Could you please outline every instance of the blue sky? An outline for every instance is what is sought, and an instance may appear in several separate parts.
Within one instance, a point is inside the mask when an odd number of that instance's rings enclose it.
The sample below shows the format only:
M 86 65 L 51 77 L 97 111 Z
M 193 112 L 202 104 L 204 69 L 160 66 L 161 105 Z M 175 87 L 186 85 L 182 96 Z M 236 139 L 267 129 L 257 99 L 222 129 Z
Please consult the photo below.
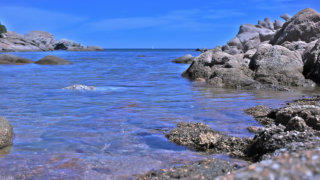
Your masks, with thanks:
M 257 20 L 266 18 L 277 19 L 281 14 L 288 13 L 293 15 L 300 10 L 310 7 L 320 12 L 320 5 L 319 0 L 218 0 L 163 0 L 159 1 L 149 0 L 103 0 L 91 0 L 89 1 L 71 0 L 0 0 L 0 21 L 7 26 L 9 30 L 15 31 L 21 33 L 26 33 L 31 30 L 42 30 L 50 32 L 55 35 L 57 39 L 64 38 L 71 39 L 87 45 L 99 45 L 106 48 L 149 48 L 153 46 L 156 48 L 196 48 L 201 47 L 211 48 L 225 43 L 235 36 L 241 24 L 248 23 L 256 24 Z

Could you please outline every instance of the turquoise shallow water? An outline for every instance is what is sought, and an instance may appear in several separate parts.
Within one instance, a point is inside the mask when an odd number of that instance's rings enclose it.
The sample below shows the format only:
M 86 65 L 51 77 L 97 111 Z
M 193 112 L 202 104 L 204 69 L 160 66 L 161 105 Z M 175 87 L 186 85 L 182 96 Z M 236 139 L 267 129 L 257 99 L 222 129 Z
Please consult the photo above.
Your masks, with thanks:
M 177 122 L 186 121 L 203 122 L 209 124 L 213 128 L 231 135 L 244 137 L 253 136 L 245 128 L 251 125 L 258 125 L 253 119 L 243 113 L 243 109 L 262 104 L 275 107 L 286 101 L 305 94 L 310 96 L 310 92 L 283 93 L 256 91 L 249 91 L 214 89 L 201 84 L 184 79 L 181 74 L 189 65 L 174 64 L 170 60 L 189 53 L 195 55 L 199 54 L 191 50 L 107 50 L 102 52 L 67 52 L 63 51 L 49 52 L 31 52 L 11 53 L 35 60 L 49 54 L 55 55 L 71 61 L 73 65 L 57 66 L 43 66 L 34 64 L 17 66 L 9 65 L 0 65 L 0 115 L 9 119 L 14 128 L 15 134 L 14 145 L 1 151 L 3 157 L 0 160 L 0 177 L 9 177 L 39 179 L 56 177 L 88 179 L 125 178 L 154 169 L 165 168 L 206 157 L 185 148 L 171 143 L 163 136 L 163 132 L 173 128 Z M 98 87 L 93 91 L 72 91 L 62 89 L 73 84 L 83 84 Z M 137 57 L 144 54 L 146 57 Z

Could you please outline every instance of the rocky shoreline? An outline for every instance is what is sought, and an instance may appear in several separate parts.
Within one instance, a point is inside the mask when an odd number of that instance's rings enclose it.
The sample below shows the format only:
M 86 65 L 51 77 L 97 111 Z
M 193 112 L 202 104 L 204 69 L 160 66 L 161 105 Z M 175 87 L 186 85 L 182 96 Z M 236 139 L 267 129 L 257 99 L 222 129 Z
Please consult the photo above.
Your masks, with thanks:
M 235 158 L 246 160 L 250 164 L 245 167 L 216 159 L 211 159 L 184 166 L 150 172 L 144 175 L 138 176 L 138 179 L 274 179 L 310 179 L 320 176 L 319 160 L 320 150 L 320 96 L 298 99 L 288 103 L 283 107 L 272 109 L 261 105 L 244 110 L 247 114 L 252 116 L 262 125 L 258 127 L 248 127 L 248 130 L 255 134 L 254 138 L 243 138 L 230 136 L 217 131 L 202 123 L 195 123 L 183 122 L 178 124 L 176 128 L 165 134 L 169 140 L 179 145 L 185 146 L 193 150 L 210 154 L 225 154 Z M 296 88 L 315 88 L 320 81 L 320 14 L 312 9 L 308 8 L 301 11 L 291 18 L 288 14 L 280 16 L 287 22 L 277 20 L 273 22 L 268 18 L 255 25 L 248 24 L 242 25 L 236 37 L 223 46 L 204 51 L 195 59 L 190 54 L 172 61 L 178 63 L 192 63 L 188 69 L 182 75 L 192 80 L 204 81 L 211 86 L 222 88 L 251 89 L 267 89 L 279 91 L 290 91 Z
M 261 106 L 254 107 L 244 111 L 251 113 L 258 122 L 269 122 L 260 127 L 256 127 L 254 138 L 242 138 L 229 136 L 212 129 L 207 125 L 200 123 L 189 123 L 187 122 L 179 123 L 176 128 L 167 133 L 166 136 L 169 140 L 179 145 L 186 146 L 193 150 L 210 154 L 224 154 L 247 161 L 246 165 L 241 165 L 228 161 L 216 159 L 209 159 L 192 164 L 179 167 L 175 167 L 165 170 L 152 171 L 144 175 L 139 176 L 138 179 L 177 179 L 181 178 L 194 179 L 211 179 L 215 178 L 220 179 L 250 179 L 262 176 L 268 180 L 268 177 L 281 178 L 299 177 L 303 178 L 319 176 L 320 172 L 318 164 L 320 141 L 320 133 L 319 129 L 320 121 L 320 96 L 317 97 L 298 99 L 287 104 L 286 106 L 275 109 L 271 109 Z

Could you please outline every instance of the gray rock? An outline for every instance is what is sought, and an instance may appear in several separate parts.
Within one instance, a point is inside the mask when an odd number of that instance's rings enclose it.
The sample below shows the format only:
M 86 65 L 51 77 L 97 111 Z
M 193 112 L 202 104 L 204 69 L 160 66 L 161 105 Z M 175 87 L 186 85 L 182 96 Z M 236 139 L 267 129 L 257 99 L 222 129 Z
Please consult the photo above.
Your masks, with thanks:
M 34 62 L 37 64 L 46 65 L 64 65 L 71 64 L 71 63 L 61 58 L 55 56 L 49 55 L 43 58 L 38 61 Z
M 85 47 L 82 45 L 73 41 L 68 40 L 64 39 L 57 41 L 52 34 L 42 31 L 32 31 L 25 35 L 22 35 L 15 32 L 9 31 L 8 32 L 1 34 L 0 43 L 0 51 L 6 52 L 11 51 L 45 51 L 62 50 L 85 51 L 102 51 L 103 49 L 99 47 L 95 46 L 91 46 Z
M 3 148 L 7 146 L 12 145 L 12 141 L 14 136 L 13 128 L 8 120 L 0 116 L 0 148 Z
M 187 54 L 187 55 L 180 57 L 174 60 L 173 61 L 173 62 L 178 63 L 190 64 L 194 61 L 195 57 L 194 58 L 191 54 Z
M 284 23 L 285 22 L 283 22 L 279 20 L 275 20 L 274 25 L 274 29 L 277 30 L 281 29 Z
M 287 42 L 284 42 L 281 46 L 285 47 L 290 50 L 293 51 L 297 51 L 302 55 L 309 45 L 309 44 L 303 41 L 297 41 L 291 42 L 285 41 Z
M 269 18 L 265 18 L 264 21 L 260 21 L 259 19 L 258 24 L 258 26 L 262 28 L 271 29 L 269 30 L 274 30 L 274 25 Z
M 208 66 L 203 63 L 199 61 L 194 61 L 190 66 L 182 75 L 182 76 L 190 79 L 193 80 L 200 78 L 207 79 L 211 76 L 212 72 L 210 66 Z
M 284 47 L 276 45 L 277 46 L 273 46 L 269 44 L 263 44 L 259 46 L 259 47 L 256 53 L 253 57 L 249 65 L 251 70 L 255 71 L 254 79 L 264 84 L 269 84 L 273 86 L 282 86 L 289 87 L 293 86 L 300 87 L 312 87 L 315 85 L 311 82 L 306 80 L 302 74 L 303 64 L 301 55 L 297 52 L 291 51 Z
M 291 18 L 292 17 L 288 14 L 284 14 L 280 16 L 280 17 L 286 21 L 289 21 Z
M 309 49 L 307 49 L 303 56 L 304 65 L 303 70 L 303 74 L 304 74 L 306 78 L 310 79 L 317 83 L 320 83 L 320 38 L 316 43 L 313 48 Z
M 79 49 L 83 49 L 84 47 L 84 46 L 74 41 L 66 39 L 62 39 L 58 41 L 56 41 L 56 43 L 54 45 L 54 49 L 57 50 L 68 50 Z
M 104 49 L 98 46 L 87 46 L 86 50 L 87 48 L 87 51 L 104 51 Z
M 231 47 L 236 47 L 236 48 L 241 50 L 242 48 L 243 50 L 243 46 L 242 43 L 238 37 L 235 37 L 235 38 L 231 40 L 226 44 Z
M 26 64 L 33 63 L 33 61 L 29 60 L 29 59 L 16 56 L 7 54 L 1 54 L 0 57 L 0 64 L 15 64 L 13 65 Z
M 286 126 L 286 131 L 290 131 L 294 130 L 302 132 L 308 129 L 308 127 L 305 121 L 305 120 L 298 116 L 291 118 L 288 122 Z
M 29 42 L 24 36 L 14 32 L 8 31 L 8 32 L 3 34 L 4 38 L 0 38 L 0 45 L 2 49 L 2 51 L 8 52 L 9 51 L 43 51 L 33 43 Z
M 53 35 L 47 32 L 41 31 L 31 31 L 23 37 L 27 40 L 27 42 L 39 48 L 40 50 L 45 51 L 50 51 L 54 50 L 54 48 L 55 40 Z
M 252 49 L 250 50 L 249 50 L 244 54 L 244 58 L 250 59 L 251 60 L 257 51 L 257 49 Z
M 298 13 L 284 24 L 280 31 L 278 31 L 274 38 L 271 42 L 272 44 L 276 44 L 278 45 L 283 43 L 286 41 L 292 42 L 295 41 L 300 41 L 298 40 L 304 41 L 308 43 L 315 40 L 320 38 L 320 14 L 314 10 L 309 8 L 303 10 Z
M 245 89 L 258 89 L 261 85 L 257 82 L 253 80 L 252 75 L 253 72 L 248 68 L 244 66 L 242 66 L 239 68 L 226 68 L 217 66 L 212 68 L 212 74 L 207 82 L 212 86 L 215 87 L 224 88 Z

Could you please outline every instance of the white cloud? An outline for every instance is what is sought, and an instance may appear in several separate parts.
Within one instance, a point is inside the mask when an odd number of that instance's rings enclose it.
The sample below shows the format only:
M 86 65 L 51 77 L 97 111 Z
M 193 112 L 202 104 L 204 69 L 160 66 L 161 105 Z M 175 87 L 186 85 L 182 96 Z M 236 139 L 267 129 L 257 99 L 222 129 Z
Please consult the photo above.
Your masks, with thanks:
M 70 28 L 86 20 L 86 18 L 76 16 L 65 13 L 57 12 L 41 9 L 31 7 L 9 6 L 0 6 L 0 19 L 3 24 L 7 25 L 8 29 L 22 33 L 25 33 L 31 30 L 43 30 L 51 32 L 61 29 L 65 29 Z

